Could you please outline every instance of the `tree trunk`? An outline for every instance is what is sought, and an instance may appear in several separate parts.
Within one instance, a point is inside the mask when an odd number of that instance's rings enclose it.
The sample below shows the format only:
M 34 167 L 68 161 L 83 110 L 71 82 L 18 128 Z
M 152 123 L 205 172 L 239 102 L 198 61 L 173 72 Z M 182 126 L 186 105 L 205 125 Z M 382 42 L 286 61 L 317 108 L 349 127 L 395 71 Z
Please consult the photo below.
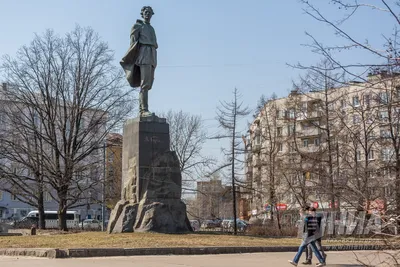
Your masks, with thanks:
M 395 201 L 396 207 L 395 212 L 398 217 L 400 214 L 400 160 L 397 160 L 396 169 L 395 186 Z M 400 226 L 400 220 L 397 220 L 397 221 Z
M 43 196 L 43 192 L 39 192 L 38 199 L 38 208 L 39 220 L 38 224 L 40 225 L 36 226 L 40 229 L 44 229 L 46 228 L 45 223 L 45 212 Z
M 59 230 L 66 231 L 68 231 L 66 220 L 66 211 L 67 213 L 66 204 L 66 200 L 64 199 L 60 199 L 58 211 L 58 226 Z
M 232 155 L 231 173 L 232 183 L 233 204 L 233 210 L 234 228 L 234 235 L 237 235 L 237 225 L 236 206 L 236 197 L 235 178 L 235 145 L 236 125 L 236 116 L 234 116 L 233 124 L 232 137 L 231 151 Z M 236 99 L 235 102 L 236 104 Z

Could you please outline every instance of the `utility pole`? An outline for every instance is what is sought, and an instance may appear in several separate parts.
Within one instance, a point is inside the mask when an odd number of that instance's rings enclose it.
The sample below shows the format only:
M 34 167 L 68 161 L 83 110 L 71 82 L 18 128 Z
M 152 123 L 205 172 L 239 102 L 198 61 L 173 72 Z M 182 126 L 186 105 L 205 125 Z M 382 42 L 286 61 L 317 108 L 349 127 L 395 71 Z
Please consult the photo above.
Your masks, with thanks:
M 104 231 L 105 229 L 105 191 L 106 173 L 106 144 L 107 140 L 105 140 L 103 144 L 103 173 L 102 192 L 102 211 L 101 209 L 102 215 L 102 219 L 101 230 Z

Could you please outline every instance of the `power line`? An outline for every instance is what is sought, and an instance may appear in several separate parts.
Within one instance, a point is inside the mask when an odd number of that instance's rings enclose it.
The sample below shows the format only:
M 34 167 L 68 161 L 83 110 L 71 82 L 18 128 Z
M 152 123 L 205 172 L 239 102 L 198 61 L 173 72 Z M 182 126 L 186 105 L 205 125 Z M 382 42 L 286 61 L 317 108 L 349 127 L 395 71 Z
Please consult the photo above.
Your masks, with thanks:
M 270 62 L 268 63 L 264 62 L 266 63 L 241 63 L 223 64 L 217 65 L 207 64 L 189 65 L 159 65 L 156 67 L 161 68 L 199 68 L 218 67 L 236 67 L 251 66 L 268 65 L 272 63 Z

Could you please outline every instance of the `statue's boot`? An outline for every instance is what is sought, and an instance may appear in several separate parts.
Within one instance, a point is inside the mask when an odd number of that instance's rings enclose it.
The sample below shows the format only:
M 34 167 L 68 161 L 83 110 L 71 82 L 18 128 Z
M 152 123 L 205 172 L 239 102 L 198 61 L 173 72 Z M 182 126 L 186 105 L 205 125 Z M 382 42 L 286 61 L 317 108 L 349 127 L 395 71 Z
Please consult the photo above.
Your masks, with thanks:
M 140 116 L 143 117 L 150 116 L 154 115 L 148 110 L 148 90 L 144 89 L 142 89 L 139 94 L 140 106 Z

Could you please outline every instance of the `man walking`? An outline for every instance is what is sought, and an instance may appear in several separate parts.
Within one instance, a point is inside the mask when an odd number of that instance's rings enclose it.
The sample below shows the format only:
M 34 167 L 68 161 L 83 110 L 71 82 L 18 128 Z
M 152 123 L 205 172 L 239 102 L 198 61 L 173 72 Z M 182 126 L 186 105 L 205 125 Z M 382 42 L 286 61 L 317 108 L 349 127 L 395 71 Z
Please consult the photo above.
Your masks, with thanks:
M 321 255 L 317 248 L 315 243 L 316 237 L 316 233 L 320 232 L 319 231 L 318 226 L 318 222 L 316 216 L 311 216 L 311 214 L 304 216 L 303 240 L 298 250 L 298 251 L 293 260 L 289 260 L 289 261 L 292 265 L 297 266 L 300 258 L 303 252 L 307 247 L 309 245 L 310 245 L 312 250 L 315 254 L 319 261 L 320 262 L 316 265 L 317 267 L 324 266 L 325 266 L 325 260 Z
M 318 225 L 318 229 L 319 231 L 315 233 L 315 238 L 316 238 L 315 242 L 316 246 L 320 253 L 323 257 L 326 263 L 326 258 L 327 256 L 323 249 L 321 241 L 322 237 L 322 215 L 317 215 L 316 213 L 316 209 L 313 207 L 309 209 L 310 216 L 312 217 L 316 217 Z M 301 264 L 307 265 L 311 265 L 312 263 L 312 249 L 311 245 L 309 245 L 307 246 L 306 255 L 306 261 Z

